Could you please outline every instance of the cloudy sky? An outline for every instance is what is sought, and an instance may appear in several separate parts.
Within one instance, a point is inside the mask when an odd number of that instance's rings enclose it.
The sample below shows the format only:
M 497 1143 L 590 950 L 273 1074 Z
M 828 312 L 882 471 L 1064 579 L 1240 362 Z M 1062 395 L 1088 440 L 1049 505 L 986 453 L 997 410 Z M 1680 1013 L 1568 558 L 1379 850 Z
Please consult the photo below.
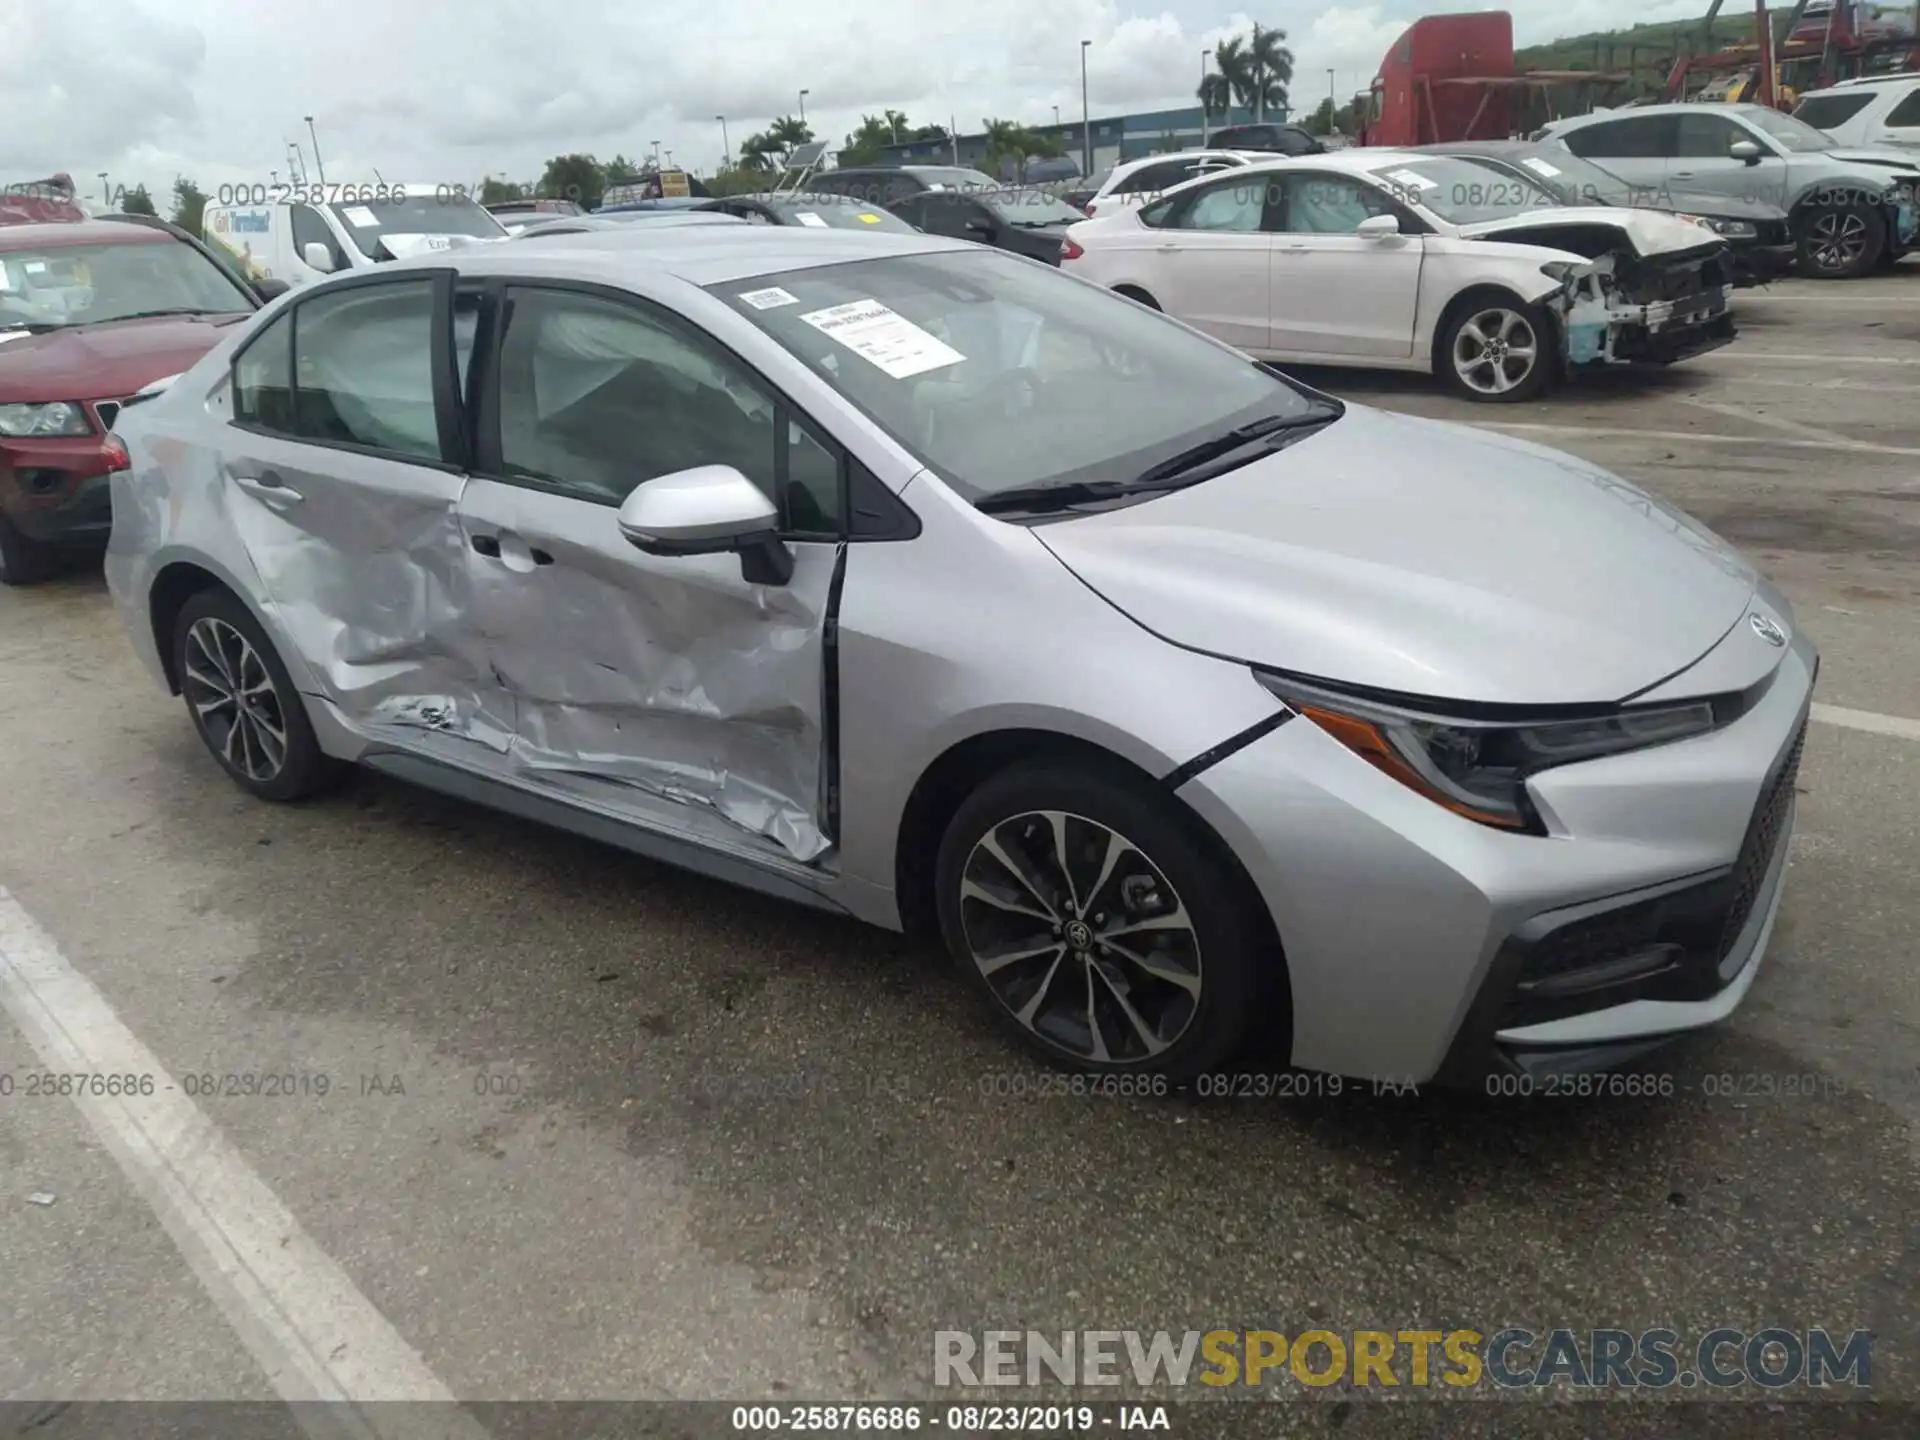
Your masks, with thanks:
M 159 201 L 183 172 L 205 188 L 288 178 L 287 140 L 307 141 L 303 116 L 313 114 L 328 178 L 475 184 L 486 173 L 533 180 L 556 152 L 643 156 L 657 139 L 678 163 L 711 172 L 721 158 L 721 114 L 733 143 L 804 102 L 817 133 L 838 143 L 863 113 L 896 107 L 915 120 L 977 129 L 986 116 L 1044 122 L 1080 114 L 1079 40 L 1090 39 L 1089 86 L 1093 115 L 1191 103 L 1204 48 L 1254 23 L 1285 29 L 1296 58 L 1295 102 L 1317 103 L 1331 67 L 1343 100 L 1364 84 L 1410 16 L 1459 5 L 1396 0 L 1367 4 L 1280 0 L 1248 10 L 1201 0 L 979 0 L 955 6 L 908 6 L 884 0 L 386 0 L 90 0 L 81 8 L 49 0 L 0 0 L 0 182 L 69 171 L 87 191 L 144 181 Z M 1700 15 L 1705 0 L 1510 0 L 1521 44 L 1636 20 Z

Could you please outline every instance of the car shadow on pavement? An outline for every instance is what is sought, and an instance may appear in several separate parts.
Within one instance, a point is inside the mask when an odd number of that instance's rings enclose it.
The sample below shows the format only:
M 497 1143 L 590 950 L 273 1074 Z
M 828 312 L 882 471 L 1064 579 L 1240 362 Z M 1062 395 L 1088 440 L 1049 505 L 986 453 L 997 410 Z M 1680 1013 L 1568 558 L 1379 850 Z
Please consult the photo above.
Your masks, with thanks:
M 298 1029 L 320 1015 L 397 1026 L 460 1066 L 481 1067 L 511 1056 L 528 1081 L 506 1128 L 559 1111 L 649 1169 L 666 1164 L 683 1177 L 700 1243 L 781 1287 L 810 1286 L 858 1342 L 905 1374 L 924 1371 L 931 1331 L 1009 1323 L 1044 1330 L 1264 1324 L 1291 1331 L 1320 1318 L 1390 1327 L 1441 1313 L 1478 1326 L 1665 1323 L 1679 1316 L 1911 1331 L 1913 1242 L 1908 1205 L 1920 1171 L 1901 1117 L 1868 1097 L 1788 1105 L 1725 1096 L 1706 1075 L 1799 1072 L 1809 1066 L 1735 1029 L 1653 1061 L 1646 1094 L 1569 1097 L 1438 1093 L 1304 1080 L 1256 1052 L 1229 1099 L 1106 1094 L 1033 1064 L 1011 1048 L 933 946 L 752 894 L 364 772 L 331 797 L 299 807 L 238 806 L 182 719 L 150 786 L 170 836 L 221 880 L 197 901 L 246 925 L 259 944 L 216 1001 Z M 490 1110 L 485 1153 L 506 1155 L 510 1142 Z

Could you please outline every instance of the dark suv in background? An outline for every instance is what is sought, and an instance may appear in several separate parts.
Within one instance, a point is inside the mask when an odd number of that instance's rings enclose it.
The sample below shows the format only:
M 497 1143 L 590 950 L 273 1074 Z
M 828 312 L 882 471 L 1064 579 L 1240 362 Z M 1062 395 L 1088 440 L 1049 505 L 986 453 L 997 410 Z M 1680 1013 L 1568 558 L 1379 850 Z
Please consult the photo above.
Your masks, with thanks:
M 808 180 L 808 189 L 815 194 L 850 196 L 885 208 L 925 233 L 974 241 L 1058 265 L 1067 227 L 1087 218 L 1084 212 L 1038 186 L 999 181 L 983 172 L 962 167 L 906 166 L 843 169 L 818 173 Z
M 225 327 L 251 314 L 285 285 L 267 280 L 250 288 L 186 231 L 148 216 L 0 226 L 0 584 L 21 585 L 48 578 L 64 551 L 103 549 L 111 529 L 110 474 L 123 454 L 109 433 L 122 406 L 142 388 L 190 368 L 227 333 Z
M 1299 156 L 1326 153 L 1327 148 L 1321 140 L 1296 125 L 1272 123 L 1256 123 L 1227 127 L 1210 133 L 1206 141 L 1206 148 L 1244 151 L 1255 151 L 1290 156 Z

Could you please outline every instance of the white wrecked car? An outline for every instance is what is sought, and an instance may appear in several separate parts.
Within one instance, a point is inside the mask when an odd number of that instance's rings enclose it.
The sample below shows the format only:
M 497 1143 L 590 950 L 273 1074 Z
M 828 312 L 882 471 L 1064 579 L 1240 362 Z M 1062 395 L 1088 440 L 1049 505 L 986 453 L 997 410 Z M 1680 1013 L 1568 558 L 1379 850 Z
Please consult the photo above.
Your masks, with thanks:
M 1358 147 L 1343 152 L 1261 162 L 1176 186 L 1149 204 L 1082 222 L 1069 230 L 1061 261 L 1068 272 L 1151 305 L 1263 360 L 1431 371 L 1470 400 L 1515 401 L 1530 399 L 1564 376 L 1616 364 L 1667 364 L 1725 345 L 1736 335 L 1727 301 L 1733 274 L 1728 246 L 1706 223 L 1650 210 L 1566 205 L 1546 186 L 1451 156 Z

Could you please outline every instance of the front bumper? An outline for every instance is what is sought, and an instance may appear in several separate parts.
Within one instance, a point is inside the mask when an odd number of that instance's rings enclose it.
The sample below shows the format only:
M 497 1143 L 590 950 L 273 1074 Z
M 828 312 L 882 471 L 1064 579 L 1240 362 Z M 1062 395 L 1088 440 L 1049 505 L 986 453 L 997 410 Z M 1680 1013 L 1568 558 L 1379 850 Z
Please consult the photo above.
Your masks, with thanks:
M 20 533 L 40 543 L 91 548 L 103 547 L 108 540 L 112 519 L 110 485 L 106 456 L 97 437 L 77 437 L 71 440 L 9 441 L 0 449 L 0 508 Z
M 1734 284 L 1738 289 L 1768 283 L 1789 273 L 1797 261 L 1798 247 L 1792 243 L 1764 243 L 1749 242 L 1734 244 L 1731 248 L 1731 258 L 1734 275 Z
M 1399 1083 L 1454 1082 L 1529 1067 L 1591 1068 L 1622 1064 L 1644 1048 L 1724 1019 L 1743 998 L 1764 953 L 1779 896 L 1792 817 L 1793 773 L 1819 659 L 1807 639 L 1796 637 L 1749 710 L 1713 734 L 1542 773 L 1529 786 L 1553 833 L 1547 838 L 1500 833 L 1452 815 L 1359 760 L 1310 721 L 1296 719 L 1213 765 L 1179 791 L 1231 846 L 1270 909 L 1284 952 L 1292 1004 L 1292 1062 L 1300 1067 Z M 1697 668 L 1707 674 L 1733 650 L 1765 644 L 1742 623 Z

